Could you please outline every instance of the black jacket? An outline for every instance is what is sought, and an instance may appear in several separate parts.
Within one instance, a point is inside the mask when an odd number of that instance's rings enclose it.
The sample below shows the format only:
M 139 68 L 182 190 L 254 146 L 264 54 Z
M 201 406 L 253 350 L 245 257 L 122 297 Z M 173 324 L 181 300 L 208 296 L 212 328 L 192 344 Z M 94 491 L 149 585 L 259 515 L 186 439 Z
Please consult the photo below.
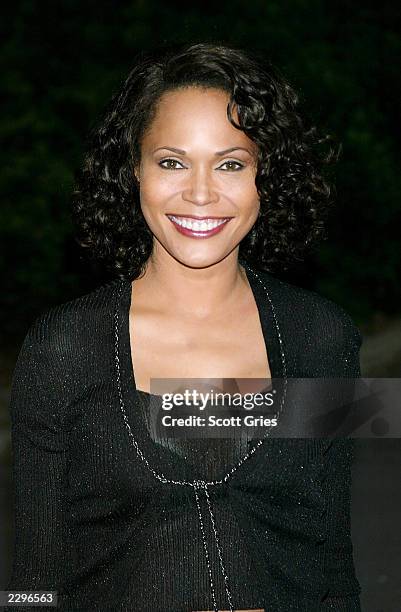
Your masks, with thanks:
M 12 439 L 16 540 L 10 590 L 58 590 L 59 610 L 66 612 L 185 612 L 214 609 L 211 582 L 218 610 L 230 610 L 227 586 L 235 609 L 264 608 L 266 612 L 360 611 L 359 586 L 354 570 L 350 532 L 350 474 L 354 442 L 350 439 L 270 437 L 223 483 L 205 490 L 160 481 L 149 468 L 169 481 L 190 479 L 197 472 L 185 458 L 154 442 L 143 423 L 134 386 L 129 339 L 129 312 L 132 283 L 116 280 L 74 300 L 48 310 L 32 324 L 20 352 L 13 379 L 10 408 Z M 285 377 L 359 377 L 360 333 L 343 309 L 315 293 L 280 281 L 268 273 L 246 269 L 259 312 L 273 379 Z

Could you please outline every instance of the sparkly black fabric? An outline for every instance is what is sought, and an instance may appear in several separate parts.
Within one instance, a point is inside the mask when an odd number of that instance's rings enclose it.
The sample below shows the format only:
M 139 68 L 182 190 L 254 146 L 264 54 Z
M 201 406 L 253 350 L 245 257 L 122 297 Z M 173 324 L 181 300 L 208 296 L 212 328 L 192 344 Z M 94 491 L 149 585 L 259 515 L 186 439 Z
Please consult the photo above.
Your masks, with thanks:
M 218 610 L 229 610 L 227 590 L 204 494 L 199 497 L 205 539 L 210 557 L 206 558 L 194 488 L 160 482 L 148 467 L 170 480 L 222 477 L 249 449 L 250 441 L 243 437 L 198 446 L 183 439 L 167 445 L 153 437 L 146 421 L 146 392 L 136 392 L 129 337 L 130 282 L 113 281 L 86 295 L 48 310 L 36 319 L 28 331 L 14 371 L 10 407 L 12 442 L 16 541 L 9 590 L 57 590 L 62 612 L 184 612 L 213 610 L 209 563 Z M 268 437 L 225 483 L 208 490 L 234 609 L 263 609 L 267 612 L 360 612 L 359 585 L 355 575 L 350 534 L 350 484 L 353 441 L 345 438 L 290 438 Z M 313 292 L 285 283 L 266 273 L 257 271 L 263 287 L 250 268 L 245 268 L 258 308 L 273 377 L 358 377 L 361 335 L 350 318 L 340 307 Z M 125 409 L 131 436 L 121 406 Z M 45 610 L 35 606 L 25 610 Z

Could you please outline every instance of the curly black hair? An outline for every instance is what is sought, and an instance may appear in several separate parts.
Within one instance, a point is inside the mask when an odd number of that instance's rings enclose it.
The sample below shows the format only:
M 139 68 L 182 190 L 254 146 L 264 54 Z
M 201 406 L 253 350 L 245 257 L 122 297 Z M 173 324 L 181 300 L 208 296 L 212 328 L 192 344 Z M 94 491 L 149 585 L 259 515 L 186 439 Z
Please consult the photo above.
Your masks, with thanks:
M 76 230 L 76 241 L 96 260 L 121 279 L 133 280 L 142 274 L 153 247 L 153 237 L 140 208 L 139 186 L 133 170 L 140 161 L 142 137 L 155 116 L 158 101 L 164 92 L 190 86 L 217 88 L 230 94 L 226 115 L 233 126 L 244 131 L 247 136 L 258 145 L 258 158 L 255 182 L 260 200 L 260 212 L 255 224 L 239 244 L 239 257 L 252 266 L 276 274 L 305 258 L 305 254 L 325 236 L 326 220 L 333 201 L 334 188 L 323 174 L 325 166 L 338 159 L 339 151 L 330 146 L 326 152 L 320 148 L 331 136 L 319 137 L 315 126 L 307 126 L 299 111 L 299 96 L 288 82 L 261 53 L 209 42 L 201 42 L 193 44 L 172 45 L 137 54 L 133 67 L 125 81 L 111 99 L 100 120 L 89 133 L 87 150 L 82 166 L 77 170 L 72 198 L 72 220 Z M 232 114 L 234 104 L 238 113 L 239 125 L 234 120 Z

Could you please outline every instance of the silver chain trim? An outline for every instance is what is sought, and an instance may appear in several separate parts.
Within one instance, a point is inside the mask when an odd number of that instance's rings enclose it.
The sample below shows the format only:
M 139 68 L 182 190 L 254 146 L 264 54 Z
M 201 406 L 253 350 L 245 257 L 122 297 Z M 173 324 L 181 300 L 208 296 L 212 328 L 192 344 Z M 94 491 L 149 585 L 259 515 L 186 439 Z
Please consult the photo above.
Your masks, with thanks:
M 216 597 L 212 575 L 212 570 L 209 557 L 200 503 L 199 492 L 204 490 L 220 563 L 221 572 L 223 576 L 230 612 L 235 612 L 232 601 L 232 597 L 229 587 L 229 581 L 225 568 L 216 525 L 209 494 L 208 487 L 224 484 L 257 449 L 269 435 L 270 429 L 265 435 L 224 477 L 219 480 L 209 481 L 200 480 L 188 481 L 173 480 L 165 477 L 163 473 L 159 474 L 152 468 L 136 441 L 127 418 L 122 390 L 119 350 L 119 310 L 121 294 L 123 287 L 123 282 L 121 282 L 117 297 L 117 303 L 114 314 L 115 344 L 115 355 L 119 401 L 125 424 L 133 444 L 138 455 L 156 479 L 163 483 L 168 484 L 193 487 L 198 513 L 209 576 L 214 612 L 218 612 Z M 283 343 L 274 306 L 267 289 L 257 273 L 247 266 L 248 270 L 255 276 L 264 288 L 271 308 L 279 340 L 284 377 L 284 389 L 280 406 L 276 414 L 276 419 L 280 414 L 284 405 L 287 387 L 287 376 L 286 363 L 283 348 Z

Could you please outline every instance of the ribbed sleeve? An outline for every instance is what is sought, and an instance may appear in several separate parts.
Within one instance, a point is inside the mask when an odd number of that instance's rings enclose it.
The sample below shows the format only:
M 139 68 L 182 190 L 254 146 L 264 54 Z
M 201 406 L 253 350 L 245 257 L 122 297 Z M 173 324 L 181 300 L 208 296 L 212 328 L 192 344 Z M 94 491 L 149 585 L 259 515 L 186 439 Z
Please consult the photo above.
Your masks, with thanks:
M 359 595 L 351 595 L 344 597 L 332 597 L 328 598 L 322 603 L 320 608 L 321 612 L 361 612 L 361 609 Z
M 328 503 L 327 509 L 328 527 L 328 535 L 325 551 L 325 571 L 329 588 L 325 598 L 321 605 L 322 612 L 361 612 L 359 594 L 361 589 L 355 574 L 351 536 L 351 469 L 354 456 L 354 439 L 339 438 L 334 440 L 328 452 L 325 486 Z M 354 386 L 354 379 L 360 377 L 360 360 L 359 353 L 362 340 L 361 334 L 347 314 L 337 306 L 339 316 L 337 325 L 333 328 L 333 342 L 339 344 L 337 352 L 339 357 L 334 374 L 342 378 L 350 379 L 348 385 L 343 384 L 344 400 L 351 402 Z
M 328 450 L 328 458 L 326 470 L 327 477 L 324 483 L 328 502 L 327 506 L 328 534 L 325 550 L 324 569 L 328 586 L 328 592 L 322 604 L 322 610 L 331 610 L 340 612 L 343 610 L 360 611 L 359 597 L 360 587 L 355 575 L 351 534 L 350 509 L 351 468 L 353 457 L 354 440 L 341 438 L 333 441 L 332 447 Z
M 59 590 L 65 572 L 69 570 L 63 535 L 65 516 L 63 495 L 67 465 L 68 439 L 63 429 L 62 419 L 64 404 L 68 396 L 68 391 L 65 387 L 61 354 L 62 344 L 54 351 L 57 342 L 53 342 L 49 327 L 50 318 L 43 314 L 30 328 L 20 351 L 13 377 L 9 410 L 11 422 L 13 475 L 13 493 L 15 533 L 13 563 L 11 579 L 7 590 Z M 23 610 L 42 610 L 50 608 L 34 606 Z

